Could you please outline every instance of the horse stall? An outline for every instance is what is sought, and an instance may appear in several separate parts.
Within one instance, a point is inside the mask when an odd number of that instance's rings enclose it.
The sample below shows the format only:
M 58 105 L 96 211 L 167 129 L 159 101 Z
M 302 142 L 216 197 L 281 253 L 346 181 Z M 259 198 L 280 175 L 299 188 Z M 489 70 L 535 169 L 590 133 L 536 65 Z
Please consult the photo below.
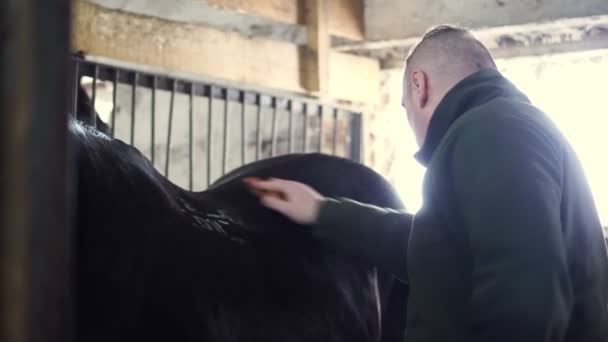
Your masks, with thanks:
M 262 159 L 290 153 L 306 153 L 317 152 L 362 161 L 362 113 L 342 107 L 327 105 L 314 98 L 274 92 L 265 92 L 240 86 L 229 86 L 198 79 L 193 79 L 145 70 L 150 69 L 112 61 L 101 63 L 95 57 L 87 58 L 75 55 L 70 59 L 73 73 L 71 111 L 80 119 L 140 149 L 162 174 L 185 189 L 202 191 L 216 179 L 238 166 Z M 83 111 L 77 105 L 84 100 L 92 104 Z M 78 98 L 86 94 L 86 99 Z
M 399 198 L 384 179 L 364 166 L 364 113 L 371 106 L 356 106 L 350 101 L 308 91 L 259 86 L 158 67 L 99 56 L 94 53 L 74 53 L 74 11 L 86 1 L 4 1 L 0 6 L 1 68 L 3 114 L 0 118 L 0 174 L 3 186 L 0 201 L 0 341 L 74 341 L 80 324 L 77 279 L 79 221 L 82 207 L 79 178 L 83 173 L 77 166 L 82 141 L 74 143 L 71 116 L 86 125 L 81 133 L 91 139 L 106 140 L 124 147 L 120 141 L 134 147 L 120 158 L 128 165 L 140 151 L 151 167 L 145 171 L 169 189 L 174 183 L 184 193 L 201 194 L 226 174 L 244 165 L 292 154 L 321 153 L 312 156 L 313 163 L 305 163 L 307 157 L 295 157 L 295 165 L 304 165 L 295 171 L 284 172 L 317 181 L 337 197 L 343 195 L 378 205 L 400 207 Z M 334 305 L 308 290 L 312 302 L 334 308 L 337 312 L 312 325 L 316 330 L 340 322 L 338 330 L 321 329 L 341 340 L 361 327 L 370 330 L 356 336 L 368 340 L 378 340 L 383 327 L 396 331 L 386 341 L 398 340 L 403 333 L 405 292 L 391 275 L 377 273 L 374 267 L 330 254 L 320 273 L 301 271 L 302 280 L 326 281 L 344 301 Z M 339 69 L 338 85 L 369 78 L 371 86 L 349 88 L 348 100 L 374 89 L 377 75 L 370 78 L 368 71 L 378 72 L 378 63 L 368 58 L 337 54 L 332 60 L 362 62 L 363 72 L 354 74 L 350 68 Z M 291 224 L 262 212 L 261 216 L 274 229 Z M 253 212 L 259 209 L 258 202 L 249 197 L 239 210 Z M 121 232 L 133 227 L 128 217 L 119 227 L 107 226 Z M 96 197 L 87 198 L 87 208 L 95 212 Z M 306 252 L 314 254 L 316 245 L 306 239 L 303 246 L 314 246 Z M 185 210 L 175 210 L 179 215 L 197 217 Z M 294 56 L 299 56 L 299 47 L 288 48 Z M 266 241 L 267 250 L 273 250 L 273 241 Z M 367 316 L 359 316 L 358 302 Z M 339 179 L 334 181 L 325 175 L 337 174 Z M 135 188 L 131 200 L 137 201 L 138 192 Z M 228 175 L 230 186 L 234 186 L 234 176 Z M 380 307 L 388 302 L 395 302 L 392 306 Z M 351 294 L 367 298 L 352 299 Z

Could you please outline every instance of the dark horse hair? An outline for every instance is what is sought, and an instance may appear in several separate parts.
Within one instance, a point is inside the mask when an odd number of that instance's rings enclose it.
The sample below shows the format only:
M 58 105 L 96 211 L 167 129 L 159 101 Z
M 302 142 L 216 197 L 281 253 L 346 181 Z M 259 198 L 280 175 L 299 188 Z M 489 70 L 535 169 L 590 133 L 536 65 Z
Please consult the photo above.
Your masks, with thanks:
M 243 166 L 222 178 L 205 192 L 189 192 L 173 184 L 155 170 L 149 161 L 135 148 L 79 123 L 70 120 L 69 131 L 75 156 L 77 176 L 75 286 L 77 341 L 298 341 L 349 342 L 380 341 L 383 327 L 394 280 L 353 257 L 342 254 L 312 238 L 309 231 L 260 206 L 259 201 L 247 191 L 241 181 L 242 176 L 279 177 L 306 182 L 327 196 L 343 196 L 382 206 L 400 208 L 402 204 L 388 182 L 369 169 L 349 160 L 317 154 L 300 154 L 277 157 Z M 403 331 L 388 334 L 396 337 Z M 404 317 L 393 317 L 405 323 Z
M 73 96 L 77 96 L 76 109 L 76 116 L 77 120 L 90 126 L 94 125 L 91 116 L 91 115 L 95 116 L 95 126 L 97 130 L 103 133 L 108 136 L 111 136 L 111 132 L 110 128 L 100 117 L 98 112 L 94 109 L 92 101 L 82 86 L 80 85 L 77 89 L 77 93 Z

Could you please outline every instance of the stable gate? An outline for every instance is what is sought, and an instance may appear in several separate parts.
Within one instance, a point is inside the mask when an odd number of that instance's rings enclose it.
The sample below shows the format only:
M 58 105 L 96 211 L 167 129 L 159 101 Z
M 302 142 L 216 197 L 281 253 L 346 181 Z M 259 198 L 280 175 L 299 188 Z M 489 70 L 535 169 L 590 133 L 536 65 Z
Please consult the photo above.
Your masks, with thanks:
M 245 163 L 286 153 L 317 152 L 336 155 L 360 161 L 362 157 L 362 114 L 345 109 L 324 105 L 307 98 L 264 93 L 202 81 L 191 80 L 100 63 L 74 56 L 71 61 L 73 70 L 72 113 L 77 111 L 79 85 L 85 89 L 99 116 L 93 110 L 89 113 L 91 122 L 101 119 L 107 124 L 113 136 L 133 145 L 149 158 L 158 170 L 175 183 L 185 188 L 200 191 L 225 173 Z

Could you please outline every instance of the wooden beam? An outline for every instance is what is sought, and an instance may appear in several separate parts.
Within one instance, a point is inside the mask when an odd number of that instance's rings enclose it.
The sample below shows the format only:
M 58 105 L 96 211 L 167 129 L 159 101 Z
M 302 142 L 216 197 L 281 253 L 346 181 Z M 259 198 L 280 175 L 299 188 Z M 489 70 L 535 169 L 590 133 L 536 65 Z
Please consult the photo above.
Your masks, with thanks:
M 544 56 L 595 50 L 608 49 L 608 38 L 596 38 L 587 40 L 561 43 L 544 44 L 521 46 L 491 48 L 489 50 L 495 59 L 510 59 L 523 57 Z M 396 69 L 403 68 L 407 49 L 399 49 L 400 53 L 394 53 L 398 50 L 392 50 L 390 57 L 382 59 L 380 63 L 382 69 Z
M 275 0 L 271 1 L 265 0 L 198 0 L 202 3 L 220 9 L 234 11 L 268 18 L 274 20 L 286 23 L 297 24 L 299 17 L 298 10 L 299 8 L 297 0 Z
M 330 40 L 328 29 L 327 0 L 306 0 L 304 9 L 307 33 L 307 43 L 304 49 L 304 61 L 305 65 L 303 79 L 303 85 L 305 89 L 311 92 L 316 93 L 323 97 L 328 95 L 329 69 L 329 62 Z
M 495 58 L 505 59 L 518 57 L 547 55 L 579 51 L 603 49 L 608 47 L 608 15 L 565 19 L 545 23 L 505 26 L 481 29 L 472 31 L 475 35 L 490 51 Z M 410 49 L 419 41 L 419 37 L 381 41 L 360 42 L 333 47 L 334 51 L 346 52 L 370 58 L 379 59 L 382 69 L 402 68 Z
M 525 46 L 521 47 L 516 47 L 498 48 L 490 50 L 494 58 L 499 59 L 508 59 L 521 57 L 542 56 L 576 52 L 608 49 L 608 38 L 599 39 L 592 39 L 567 43 L 546 44 Z
M 299 6 L 299 2 L 303 3 L 307 6 L 317 0 L 207 0 L 206 3 L 213 7 L 246 13 L 255 15 L 286 23 L 295 24 L 306 25 L 306 20 L 301 20 L 305 15 L 299 13 L 304 6 Z M 328 24 L 329 34 L 337 36 L 357 40 L 363 40 L 363 0 L 329 0 L 325 6 L 327 15 L 333 19 Z
M 107 9 L 84 1 L 77 1 L 75 5 L 73 49 L 82 51 L 88 54 L 140 65 L 145 65 L 175 73 L 218 79 L 251 87 L 268 88 L 287 92 L 308 93 L 303 86 L 303 76 L 307 69 L 303 59 L 303 55 L 297 45 L 277 41 L 247 38 L 237 33 L 222 31 L 198 25 L 189 25 Z M 379 81 L 379 64 L 377 60 L 327 51 L 329 55 L 327 69 L 329 81 L 328 92 L 330 99 L 362 104 L 376 100 Z
M 260 37 L 300 44 L 305 44 L 305 23 L 303 9 L 299 4 L 304 4 L 307 0 L 173 0 L 169 2 L 165 2 L 154 0 L 86 0 L 86 1 L 106 8 L 183 23 L 203 25 L 227 31 L 235 31 L 249 37 Z M 363 39 L 363 7 L 362 0 L 330 0 L 327 9 L 332 20 L 328 24 L 329 34 L 353 41 L 359 41 Z
M 71 251 L 75 236 L 70 228 L 71 214 L 68 193 L 76 187 L 68 181 L 75 175 L 70 169 L 67 128 L 68 70 L 71 1 L 21 0 L 0 3 L 1 40 L 0 75 L 0 103 L 2 107 L 0 118 L 0 247 L 0 341 L 24 342 L 37 341 L 74 341 L 72 320 L 74 316 L 70 299 L 74 291 L 71 272 L 73 264 Z
M 608 14 L 608 0 L 554 0 L 550 1 L 528 0 L 506 1 L 471 0 L 467 1 L 439 0 L 429 1 L 375 0 L 365 2 L 365 39 L 370 40 L 385 40 L 400 39 L 421 36 L 431 26 L 443 23 L 451 23 L 465 26 L 472 29 L 550 22 L 562 19 L 604 15 Z
M 332 35 L 345 38 L 356 41 L 360 41 L 364 39 L 364 23 L 363 0 L 329 0 L 328 3 L 329 8 L 328 10 L 330 19 L 328 24 L 329 28 L 329 33 Z

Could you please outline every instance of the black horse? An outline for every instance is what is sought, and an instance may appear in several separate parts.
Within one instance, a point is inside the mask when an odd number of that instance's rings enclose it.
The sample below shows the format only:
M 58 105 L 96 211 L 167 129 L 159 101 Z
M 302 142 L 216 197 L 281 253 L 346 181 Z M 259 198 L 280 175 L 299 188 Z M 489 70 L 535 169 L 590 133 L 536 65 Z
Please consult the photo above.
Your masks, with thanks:
M 260 206 L 258 200 L 247 191 L 240 178 L 244 176 L 279 177 L 305 182 L 328 196 L 342 196 L 377 205 L 398 208 L 403 205 L 386 181 L 368 168 L 347 160 L 318 154 L 291 155 L 257 162 L 243 167 L 225 176 L 205 192 L 189 192 L 174 185 L 156 171 L 147 159 L 135 148 L 86 126 L 70 121 L 69 133 L 74 147 L 77 172 L 76 250 L 75 271 L 77 341 L 374 341 L 402 337 L 405 314 L 386 305 L 398 299 L 395 307 L 405 308 L 404 288 L 395 289 L 393 278 L 377 273 L 373 267 L 322 244 L 311 237 L 307 230 Z

